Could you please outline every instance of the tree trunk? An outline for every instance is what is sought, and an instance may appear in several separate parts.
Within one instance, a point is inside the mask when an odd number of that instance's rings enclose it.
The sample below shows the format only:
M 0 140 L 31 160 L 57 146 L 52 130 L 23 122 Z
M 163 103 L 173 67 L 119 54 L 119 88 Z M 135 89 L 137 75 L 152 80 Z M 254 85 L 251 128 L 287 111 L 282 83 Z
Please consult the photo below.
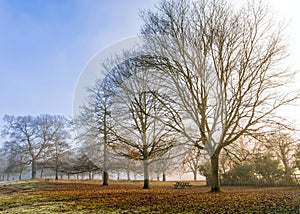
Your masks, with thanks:
M 19 180 L 22 180 L 22 172 L 24 171 L 20 170 L 19 175 Z
M 106 186 L 108 185 L 108 181 L 109 177 L 108 173 L 105 169 L 103 172 L 103 184 L 101 185 Z
M 127 169 L 127 180 L 130 181 L 131 180 L 130 175 L 130 171 L 131 170 Z
M 43 177 L 43 174 L 44 170 L 43 167 L 40 172 L 40 179 L 44 178 Z
M 144 165 L 143 163 L 144 167 L 144 184 L 143 189 L 148 189 L 150 188 L 149 181 L 150 183 L 149 178 L 149 165 L 148 160 L 144 160 Z
M 163 181 L 166 181 L 166 175 L 167 174 L 163 173 Z
M 108 140 L 106 126 L 106 113 L 104 116 L 104 150 L 103 169 L 104 167 L 103 172 L 103 186 L 107 186 L 108 184 L 109 175 L 108 174 L 108 151 L 107 144 Z
M 56 157 L 55 170 L 55 180 L 58 180 L 58 161 Z
M 32 166 L 31 179 L 36 179 L 36 163 L 35 159 L 32 159 Z
M 215 152 L 215 153 L 211 158 L 211 192 L 219 192 L 221 191 L 220 187 L 219 170 L 219 152 Z
M 197 181 L 197 171 L 195 171 L 197 170 L 193 171 L 193 175 L 194 181 Z

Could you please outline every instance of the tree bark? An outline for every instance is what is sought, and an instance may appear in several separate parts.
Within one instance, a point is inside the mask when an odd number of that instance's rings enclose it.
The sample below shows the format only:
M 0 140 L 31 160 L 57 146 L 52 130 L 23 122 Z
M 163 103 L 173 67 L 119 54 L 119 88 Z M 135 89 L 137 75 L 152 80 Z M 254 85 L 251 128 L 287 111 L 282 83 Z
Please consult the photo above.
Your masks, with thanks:
M 56 164 L 55 171 L 55 180 L 58 180 L 58 166 Z
M 106 186 L 108 185 L 108 181 L 109 177 L 108 173 L 105 169 L 103 172 L 103 184 L 101 185 Z
M 32 168 L 31 177 L 32 179 L 36 179 L 36 162 L 34 158 L 32 160 L 32 166 L 31 164 Z
M 130 181 L 131 180 L 130 175 L 130 171 L 131 170 L 127 169 L 127 180 Z
M 56 154 L 55 161 L 55 180 L 58 180 L 58 150 L 57 152 L 58 149 L 56 145 L 56 152 L 55 156 Z
M 19 180 L 22 180 L 22 172 L 24 171 L 20 171 L 19 174 Z
M 150 188 L 149 173 L 149 165 L 148 160 L 144 160 L 144 165 L 143 163 L 144 167 L 144 184 L 143 189 L 148 189 Z
M 220 192 L 221 190 L 220 186 L 219 171 L 219 152 L 216 152 L 211 158 L 211 192 Z
M 103 184 L 101 185 L 106 186 L 108 185 L 109 174 L 108 176 L 108 152 L 107 143 L 108 141 L 106 121 L 107 122 L 106 116 L 107 114 L 107 110 L 105 107 L 104 122 L 104 151 L 103 168 L 104 168 L 103 171 Z
M 166 181 L 166 175 L 167 174 L 163 173 L 163 181 Z
M 196 170 L 194 171 L 193 172 L 194 181 L 197 181 L 197 171 Z

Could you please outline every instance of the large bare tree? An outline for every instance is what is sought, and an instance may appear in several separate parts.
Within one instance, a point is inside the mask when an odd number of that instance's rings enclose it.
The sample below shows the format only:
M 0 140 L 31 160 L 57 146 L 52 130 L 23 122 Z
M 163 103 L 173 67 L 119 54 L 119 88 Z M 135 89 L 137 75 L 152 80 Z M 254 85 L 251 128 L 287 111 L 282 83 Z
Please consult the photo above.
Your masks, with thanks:
M 144 172 L 144 189 L 149 189 L 149 166 L 154 160 L 159 158 L 174 146 L 177 136 L 175 132 L 156 118 L 164 118 L 169 121 L 168 113 L 162 104 L 157 98 L 157 94 L 163 93 L 160 89 L 160 79 L 152 80 L 153 73 L 145 68 L 139 67 L 135 65 L 134 60 L 128 59 L 115 67 L 107 77 L 105 81 L 109 82 L 113 96 L 113 102 L 110 115 L 114 122 L 113 132 L 114 138 L 110 145 L 116 153 L 134 160 L 143 162 Z
M 143 51 L 140 57 L 140 61 L 165 75 L 164 87 L 169 91 L 173 91 L 174 101 L 180 110 L 177 115 L 183 112 L 188 118 L 188 123 L 184 123 L 180 120 L 174 120 L 177 124 L 171 126 L 183 135 L 198 148 L 206 150 L 210 156 L 212 179 L 211 191 L 216 192 L 220 191 L 219 170 L 219 157 L 221 150 L 236 141 L 244 134 L 254 132 L 264 127 L 266 121 L 276 120 L 274 114 L 279 107 L 289 103 L 297 98 L 298 93 L 290 93 L 287 88 L 294 74 L 283 68 L 283 59 L 288 55 L 283 35 L 283 26 L 275 22 L 267 6 L 262 4 L 249 3 L 239 8 L 231 6 L 227 0 L 215 0 L 211 1 L 203 0 L 192 1 L 186 0 L 162 0 L 156 12 L 147 11 L 142 14 L 144 21 L 142 33 L 145 43 Z M 187 124 L 197 129 L 195 133 L 187 133 Z

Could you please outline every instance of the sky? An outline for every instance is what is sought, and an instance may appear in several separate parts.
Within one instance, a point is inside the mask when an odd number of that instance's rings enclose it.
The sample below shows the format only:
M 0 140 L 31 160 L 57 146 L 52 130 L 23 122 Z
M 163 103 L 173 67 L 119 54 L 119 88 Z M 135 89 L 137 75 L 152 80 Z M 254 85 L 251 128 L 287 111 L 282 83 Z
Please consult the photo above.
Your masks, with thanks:
M 119 40 L 137 35 L 142 22 L 139 13 L 140 9 L 151 9 L 159 1 L 151 0 L 36 0 L 0 0 L 0 129 L 3 124 L 2 119 L 5 114 L 14 115 L 60 114 L 68 116 L 72 114 L 72 103 L 75 86 L 84 67 L 93 56 L 102 49 Z
M 68 116 L 72 116 L 73 93 L 82 70 L 92 57 L 102 49 L 118 41 L 138 34 L 142 21 L 138 14 L 140 9 L 152 9 L 160 0 L 0 0 L 0 130 L 3 125 L 2 119 L 4 115 L 23 115 L 56 114 Z M 275 12 L 275 16 L 281 19 L 285 19 L 290 23 L 286 32 L 289 36 L 291 67 L 297 70 L 300 66 L 300 29 L 299 25 L 300 19 L 299 7 L 300 3 L 296 0 L 263 0 L 269 3 Z M 241 0 L 232 0 L 236 2 Z

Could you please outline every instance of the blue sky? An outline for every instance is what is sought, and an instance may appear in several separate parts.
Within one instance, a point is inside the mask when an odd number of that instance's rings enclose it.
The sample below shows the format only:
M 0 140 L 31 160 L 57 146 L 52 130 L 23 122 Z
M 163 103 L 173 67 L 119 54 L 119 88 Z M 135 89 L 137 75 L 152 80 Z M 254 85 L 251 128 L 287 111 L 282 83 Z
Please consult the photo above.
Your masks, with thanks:
M 74 90 L 81 71 L 91 58 L 100 50 L 121 39 L 137 35 L 141 24 L 141 20 L 138 15 L 139 9 L 153 8 L 160 0 L 0 0 L 0 130 L 3 124 L 2 119 L 5 114 L 14 115 L 34 115 L 46 113 L 51 114 L 62 114 L 67 116 L 72 114 L 72 104 Z M 264 0 L 269 2 L 275 11 L 277 16 L 291 20 L 289 30 L 292 50 L 291 55 L 294 64 L 299 66 L 300 50 L 300 35 L 298 5 L 297 1 L 291 0 Z
M 138 14 L 140 9 L 153 8 L 154 4 L 160 2 L 156 0 L 41 0 L 0 0 L 0 120 L 0 129 L 2 124 L 2 119 L 5 114 L 16 115 L 37 115 L 42 113 L 72 115 L 72 103 L 74 88 L 82 70 L 91 57 L 103 48 L 121 39 L 137 35 L 141 24 L 141 20 Z

